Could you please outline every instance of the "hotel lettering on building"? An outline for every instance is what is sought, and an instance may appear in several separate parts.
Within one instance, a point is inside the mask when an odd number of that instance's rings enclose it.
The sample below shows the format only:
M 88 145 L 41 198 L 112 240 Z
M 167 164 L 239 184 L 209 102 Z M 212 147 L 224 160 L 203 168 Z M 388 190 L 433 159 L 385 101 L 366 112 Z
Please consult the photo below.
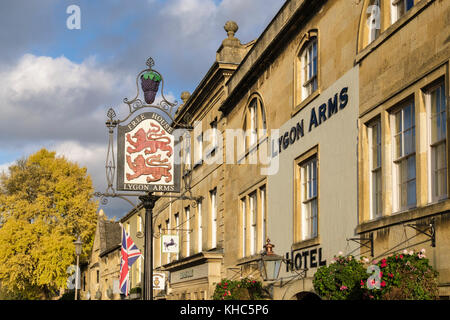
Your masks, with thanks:
M 176 115 L 177 120 L 189 119 L 193 129 L 185 134 L 181 142 L 182 172 L 181 190 L 188 186 L 193 199 L 160 198 L 154 209 L 154 271 L 167 274 L 165 290 L 154 291 L 156 299 L 211 299 L 216 285 L 222 278 L 261 277 L 255 263 L 268 237 L 274 246 L 275 253 L 289 259 L 290 264 L 283 264 L 272 294 L 274 299 L 299 299 L 316 296 L 312 280 L 317 267 L 329 264 L 337 252 L 379 258 L 400 250 L 426 249 L 427 257 L 439 273 L 439 296 L 450 297 L 450 211 L 448 167 L 448 127 L 450 36 L 450 2 L 426 0 L 355 0 L 317 1 L 287 0 L 257 40 L 242 44 L 238 37 L 238 24 L 229 20 L 225 25 L 226 37 L 218 48 L 213 63 L 193 92 L 182 94 L 183 103 Z M 122 223 L 132 222 L 130 233 L 133 238 L 142 227 L 143 208 L 138 208 L 122 218 Z M 179 253 L 162 253 L 160 237 L 167 234 L 178 235 L 180 247 Z M 136 264 L 132 269 L 132 287 L 139 286 L 143 268 Z M 261 153 L 268 155 L 268 161 L 253 161 Z M 350 239 L 372 239 L 364 244 Z M 242 138 L 237 132 L 248 132 Z M 229 143 L 240 138 L 242 143 Z

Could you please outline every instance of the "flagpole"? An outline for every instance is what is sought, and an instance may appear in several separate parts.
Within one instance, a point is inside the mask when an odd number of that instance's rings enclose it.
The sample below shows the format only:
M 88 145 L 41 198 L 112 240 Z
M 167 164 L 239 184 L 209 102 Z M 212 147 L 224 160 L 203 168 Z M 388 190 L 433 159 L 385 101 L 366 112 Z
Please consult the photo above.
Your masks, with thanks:
M 153 219 L 152 215 L 155 204 L 159 197 L 154 195 L 149 191 L 148 195 L 144 195 L 139 197 L 145 209 L 145 235 L 144 242 L 145 240 L 144 263 L 144 281 L 143 300 L 153 300 Z

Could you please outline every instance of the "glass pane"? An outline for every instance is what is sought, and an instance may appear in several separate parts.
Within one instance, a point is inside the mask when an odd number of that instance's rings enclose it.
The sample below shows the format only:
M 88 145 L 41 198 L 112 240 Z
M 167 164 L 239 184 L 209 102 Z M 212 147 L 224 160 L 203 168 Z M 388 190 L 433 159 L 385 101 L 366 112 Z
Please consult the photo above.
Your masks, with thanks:
M 407 203 L 408 206 L 415 205 L 416 203 L 416 180 L 414 180 L 407 183 L 407 194 L 408 198 Z
M 312 197 L 317 196 L 317 162 L 315 159 L 313 162 L 313 169 L 312 167 L 313 172 L 313 176 Z
M 395 132 L 396 134 L 400 133 L 402 130 L 402 112 L 399 112 L 395 114 L 395 123 L 396 121 Z

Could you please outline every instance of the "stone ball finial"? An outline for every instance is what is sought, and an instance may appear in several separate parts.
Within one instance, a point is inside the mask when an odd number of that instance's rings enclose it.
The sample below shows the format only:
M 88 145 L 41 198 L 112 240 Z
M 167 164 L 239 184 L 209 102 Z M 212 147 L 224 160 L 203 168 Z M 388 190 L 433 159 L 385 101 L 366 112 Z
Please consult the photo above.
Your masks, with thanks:
M 238 30 L 239 29 L 237 23 L 233 21 L 229 20 L 231 21 L 227 21 L 224 27 L 225 31 L 226 31 L 229 38 L 235 37 L 234 36 L 234 35 Z
M 190 93 L 187 91 L 183 91 L 181 94 L 181 98 L 183 102 L 184 105 L 190 97 Z

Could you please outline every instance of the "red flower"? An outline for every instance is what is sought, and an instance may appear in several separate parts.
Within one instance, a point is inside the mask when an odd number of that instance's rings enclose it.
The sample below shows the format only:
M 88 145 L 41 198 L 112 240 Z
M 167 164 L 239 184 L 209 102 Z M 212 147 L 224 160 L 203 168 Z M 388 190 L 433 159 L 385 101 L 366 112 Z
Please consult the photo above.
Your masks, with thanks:
M 385 287 L 386 286 L 386 282 L 384 281 L 381 282 L 381 287 Z
M 360 285 L 363 286 L 364 285 L 364 281 L 362 280 L 361 279 Z
M 403 259 L 403 255 L 400 255 L 400 259 Z
M 392 278 L 395 276 L 391 273 L 389 273 L 389 277 Z

